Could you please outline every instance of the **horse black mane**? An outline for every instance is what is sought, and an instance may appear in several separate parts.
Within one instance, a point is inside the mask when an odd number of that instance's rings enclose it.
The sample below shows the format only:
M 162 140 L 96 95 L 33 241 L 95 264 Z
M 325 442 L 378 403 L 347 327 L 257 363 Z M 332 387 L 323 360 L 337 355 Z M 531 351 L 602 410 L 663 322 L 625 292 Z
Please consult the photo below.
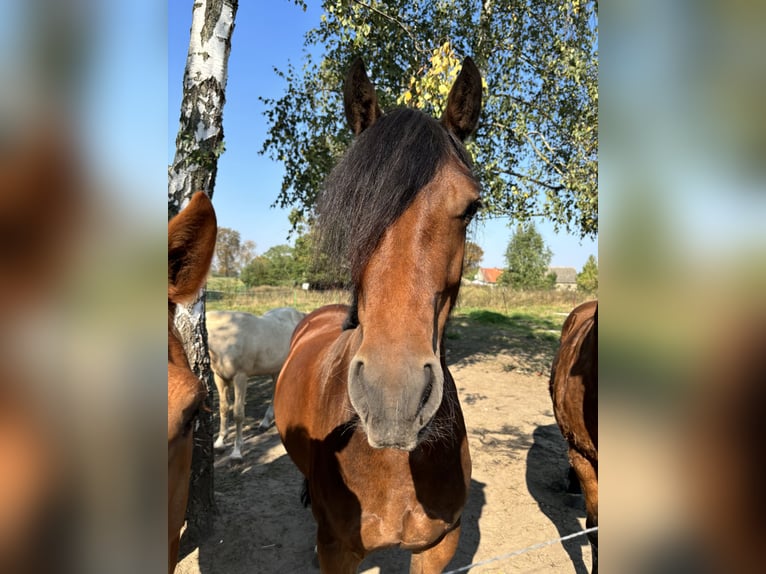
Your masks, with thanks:
M 317 224 L 320 251 L 328 257 L 332 264 L 348 268 L 356 303 L 356 292 L 363 270 L 385 231 L 408 207 L 419 191 L 431 181 L 448 158 L 454 157 L 470 168 L 472 164 L 467 151 L 461 142 L 436 120 L 420 111 L 407 108 L 400 108 L 389 112 L 360 134 L 343 157 L 329 175 L 317 203 Z M 347 327 L 355 327 L 355 309 L 352 308 Z

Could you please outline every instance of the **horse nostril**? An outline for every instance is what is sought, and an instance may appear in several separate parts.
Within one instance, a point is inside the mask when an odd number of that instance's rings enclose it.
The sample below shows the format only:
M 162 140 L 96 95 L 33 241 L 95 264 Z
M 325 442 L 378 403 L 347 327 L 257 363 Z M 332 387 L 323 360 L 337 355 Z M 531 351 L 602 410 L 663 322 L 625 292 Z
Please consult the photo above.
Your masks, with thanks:
M 426 383 L 424 391 L 422 395 L 418 409 L 418 414 L 423 409 L 431 395 L 433 389 L 434 377 L 433 367 L 429 364 L 425 364 L 424 368 L 426 379 Z
M 364 362 L 360 359 L 355 359 L 351 362 L 348 384 L 348 391 L 350 400 L 353 408 L 361 421 L 366 425 L 369 423 L 370 413 L 369 404 L 370 402 L 369 389 L 364 380 Z
M 361 380 L 363 373 L 364 369 L 364 365 L 363 361 L 359 360 L 358 359 L 354 367 L 353 375 L 357 380 Z

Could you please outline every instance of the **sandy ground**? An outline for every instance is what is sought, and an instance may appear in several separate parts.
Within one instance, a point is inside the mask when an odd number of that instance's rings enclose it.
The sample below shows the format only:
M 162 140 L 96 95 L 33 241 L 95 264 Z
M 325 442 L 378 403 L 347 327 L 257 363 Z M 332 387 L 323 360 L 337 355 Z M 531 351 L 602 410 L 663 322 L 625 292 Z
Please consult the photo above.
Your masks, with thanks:
M 458 550 L 447 571 L 501 556 L 584 529 L 584 505 L 580 496 L 566 493 L 568 467 L 565 444 L 554 421 L 547 385 L 549 368 L 558 343 L 494 326 L 455 320 L 448 329 L 448 361 L 459 390 L 469 435 L 473 467 L 471 490 L 463 516 L 463 528 Z M 176 571 L 180 574 L 288 574 L 319 573 L 313 558 L 315 527 L 310 509 L 304 509 L 299 500 L 301 476 L 284 451 L 275 428 L 259 435 L 256 429 L 271 394 L 270 378 L 253 379 L 248 390 L 246 439 L 243 462 L 234 464 L 227 457 L 230 447 L 216 460 L 216 498 L 220 514 L 212 537 L 200 547 L 183 557 Z M 585 536 L 461 571 L 488 573 L 531 572 L 584 574 L 590 570 L 590 548 Z M 408 571 L 409 553 L 393 549 L 369 555 L 359 571 L 364 573 L 399 574 Z

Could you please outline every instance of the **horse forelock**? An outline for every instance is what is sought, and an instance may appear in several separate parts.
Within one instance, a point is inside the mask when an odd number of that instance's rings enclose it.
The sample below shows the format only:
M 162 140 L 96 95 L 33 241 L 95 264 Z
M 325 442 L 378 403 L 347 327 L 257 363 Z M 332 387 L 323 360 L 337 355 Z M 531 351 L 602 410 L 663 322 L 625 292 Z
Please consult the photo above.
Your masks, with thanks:
M 400 108 L 382 117 L 358 137 L 327 178 L 323 191 L 317 203 L 319 249 L 335 265 L 349 269 L 352 287 L 356 290 L 367 262 L 376 248 L 386 229 L 394 223 L 410 205 L 419 192 L 431 182 L 442 167 L 451 159 L 465 166 L 470 174 L 471 166 L 470 155 L 460 141 L 437 121 L 419 110 Z

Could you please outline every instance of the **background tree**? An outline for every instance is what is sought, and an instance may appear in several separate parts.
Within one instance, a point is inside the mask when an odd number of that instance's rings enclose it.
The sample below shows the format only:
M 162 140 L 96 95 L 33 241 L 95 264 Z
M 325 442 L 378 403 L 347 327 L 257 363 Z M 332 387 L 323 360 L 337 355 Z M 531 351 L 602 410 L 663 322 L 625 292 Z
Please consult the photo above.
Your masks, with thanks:
M 296 237 L 293 253 L 296 275 L 299 283 L 309 283 L 313 289 L 343 288 L 348 286 L 349 278 L 348 270 L 331 264 L 327 256 L 316 248 L 315 235 L 313 228 L 305 223 L 299 223 L 298 227 L 300 234 Z
M 243 270 L 241 277 L 242 281 L 248 286 L 269 285 L 294 285 L 302 280 L 302 274 L 293 252 L 293 248 L 288 245 L 283 244 L 274 246 L 261 255 L 253 259 Z
M 237 270 L 239 275 L 244 267 L 254 258 L 255 254 L 256 244 L 251 240 L 246 240 L 241 243 L 237 259 Z
M 555 286 L 555 274 L 548 272 L 552 254 L 532 222 L 524 224 L 519 224 L 509 243 L 506 252 L 507 267 L 498 280 L 501 284 L 508 285 L 517 290 L 533 290 L 550 289 Z
M 590 255 L 583 267 L 582 271 L 577 274 L 576 281 L 578 290 L 591 294 L 596 294 L 598 290 L 598 268 L 597 261 L 594 255 Z
M 285 244 L 281 244 L 272 247 L 262 255 L 269 263 L 270 270 L 269 275 L 270 285 L 293 285 L 298 282 L 299 278 L 293 252 L 293 248 Z
M 241 271 L 240 278 L 247 287 L 251 287 L 265 285 L 269 285 L 270 275 L 270 262 L 264 256 L 258 256 L 253 258 Z
M 466 239 L 463 268 L 463 276 L 470 279 L 474 278 L 479 269 L 481 261 L 484 255 L 484 251 L 479 245 L 472 241 Z
M 224 227 L 219 227 L 216 240 L 215 253 L 215 258 L 213 266 L 217 275 L 225 277 L 232 277 L 236 276 L 236 262 L 241 244 L 240 232 Z
M 214 271 L 217 275 L 225 277 L 238 277 L 241 271 L 250 261 L 253 257 L 255 246 L 254 242 L 248 240 L 243 242 L 238 231 L 224 227 L 219 227 L 216 242 L 215 253 L 215 257 L 213 265 Z
M 344 119 L 341 90 L 345 71 L 354 56 L 363 55 L 384 110 L 399 104 L 415 106 L 437 115 L 463 57 L 470 54 L 479 67 L 485 81 L 484 105 L 476 137 L 471 147 L 486 206 L 482 216 L 511 215 L 520 222 L 534 215 L 547 216 L 558 227 L 586 237 L 597 234 L 598 70 L 597 1 L 580 0 L 558 4 L 540 0 L 456 0 L 436 2 L 345 0 L 325 0 L 320 24 L 306 34 L 304 63 L 276 72 L 285 80 L 285 92 L 281 98 L 264 98 L 269 131 L 261 152 L 285 164 L 285 175 L 276 205 L 294 207 L 300 215 L 309 218 L 322 180 L 351 141 Z M 298 5 L 305 7 L 305 0 L 295 0 Z
M 217 159 L 224 149 L 222 119 L 231 40 L 238 4 L 237 0 L 196 0 L 190 4 L 193 13 L 189 47 L 183 82 L 183 94 L 174 161 L 168 171 L 168 220 L 177 214 L 189 201 L 194 191 L 203 190 L 212 200 L 217 170 Z M 208 410 L 201 410 L 196 426 L 187 517 L 187 527 L 181 546 L 196 545 L 211 532 L 215 510 L 213 487 L 212 411 L 209 397 L 207 401 Z M 209 392 L 213 385 L 207 348 L 207 334 L 205 326 L 205 298 L 204 291 L 197 301 L 188 306 L 179 306 L 175 322 L 193 371 L 205 384 Z

